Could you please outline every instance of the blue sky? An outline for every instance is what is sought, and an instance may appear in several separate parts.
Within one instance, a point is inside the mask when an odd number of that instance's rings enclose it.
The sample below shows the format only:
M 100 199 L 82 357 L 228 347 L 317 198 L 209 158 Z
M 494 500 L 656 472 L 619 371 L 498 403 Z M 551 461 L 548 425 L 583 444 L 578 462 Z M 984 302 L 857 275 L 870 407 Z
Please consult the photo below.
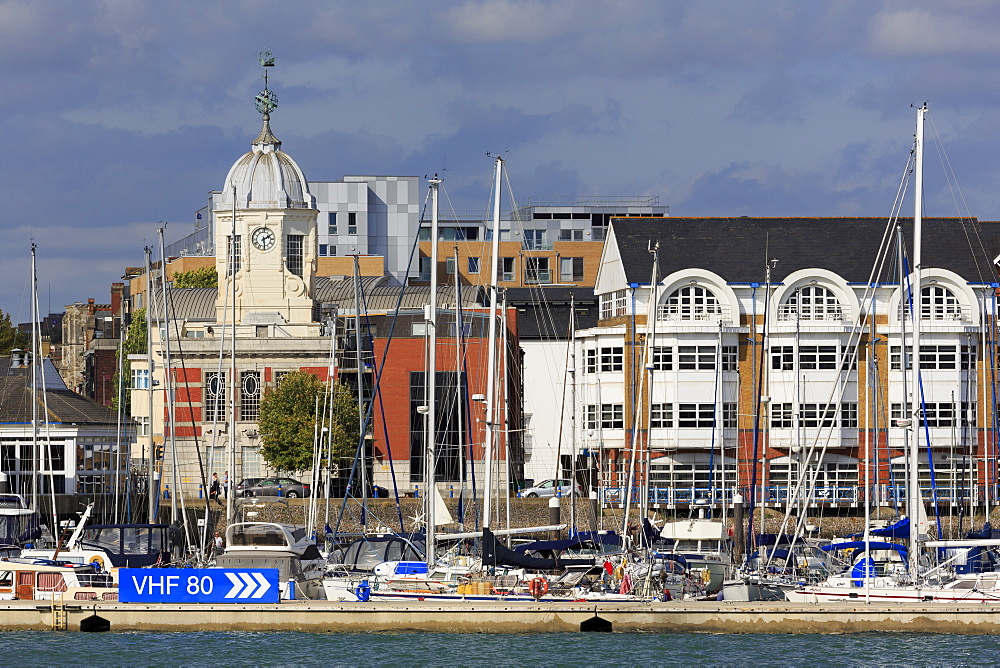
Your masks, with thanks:
M 507 152 L 510 182 L 516 199 L 601 195 L 658 195 L 673 215 L 888 215 L 907 160 L 915 118 L 910 105 L 929 102 L 926 214 L 1000 219 L 998 183 L 1000 3 L 976 0 L 703 2 L 606 0 L 476 0 L 449 2 L 272 2 L 0 0 L 2 157 L 0 166 L 0 307 L 20 321 L 28 319 L 29 247 L 36 240 L 43 311 L 92 297 L 102 302 L 126 265 L 141 265 L 144 245 L 155 245 L 158 226 L 166 222 L 168 243 L 191 231 L 195 214 L 260 128 L 251 98 L 262 86 L 256 53 L 268 47 L 277 59 L 271 86 L 281 100 L 271 126 L 310 180 L 335 180 L 346 174 L 442 174 L 449 199 L 456 208 L 487 210 L 491 168 L 486 152 Z M 956 179 L 949 183 L 941 165 L 947 162 Z

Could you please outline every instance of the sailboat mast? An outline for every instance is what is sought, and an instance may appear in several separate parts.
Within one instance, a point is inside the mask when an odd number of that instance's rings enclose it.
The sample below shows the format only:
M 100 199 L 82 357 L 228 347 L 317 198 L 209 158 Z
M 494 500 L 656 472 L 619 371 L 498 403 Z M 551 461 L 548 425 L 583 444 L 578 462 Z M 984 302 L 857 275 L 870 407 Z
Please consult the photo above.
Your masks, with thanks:
M 369 483 L 368 479 L 366 434 L 364 432 L 364 417 L 367 413 L 364 409 L 364 376 L 362 354 L 361 319 L 361 297 L 359 255 L 354 255 L 354 268 L 355 334 L 357 401 L 359 420 L 359 432 L 361 475 L 361 501 L 362 505 L 361 520 L 362 528 L 367 522 L 367 506 Z
M 225 489 L 226 499 L 226 519 L 227 525 L 232 524 L 234 511 L 233 492 L 236 484 L 235 427 L 235 394 L 237 387 L 235 382 L 236 368 L 236 324 L 237 320 L 236 301 L 236 272 L 237 266 L 242 266 L 241 258 L 236 254 L 242 253 L 242 244 L 237 244 L 237 188 L 234 182 L 232 188 L 233 204 L 229 259 L 227 263 L 227 271 L 229 283 L 232 308 L 230 361 L 232 378 L 230 383 L 231 389 L 229 399 L 229 423 L 226 458 L 227 464 L 226 472 L 231 472 L 232 479 L 225 481 L 229 486 Z M 219 377 L 220 389 L 224 386 L 224 380 Z M 223 323 L 223 334 L 225 331 L 225 323 Z
M 33 449 L 32 486 L 32 509 L 39 510 L 38 498 L 39 490 L 39 475 L 41 459 L 40 455 L 38 433 L 38 404 L 37 397 L 40 378 L 39 377 L 37 361 L 39 350 L 37 339 L 37 323 L 36 302 L 34 297 L 31 302 L 32 334 L 30 355 L 31 359 L 32 397 L 32 445 Z M 37 289 L 36 258 L 36 243 L 31 243 L 31 268 L 32 294 L 34 295 Z M 58 526 L 52 526 L 53 536 L 58 540 Z
M 913 418 L 911 425 L 909 449 L 910 477 L 908 481 L 909 553 L 910 576 L 915 579 L 919 562 L 918 543 L 920 531 L 919 521 L 922 502 L 919 484 L 919 450 L 922 420 L 920 398 L 920 337 L 922 310 L 922 209 L 924 136 L 924 120 L 928 109 L 925 104 L 917 109 L 914 155 L 914 221 L 913 236 L 914 240 L 913 271 L 911 298 L 913 381 L 911 388 L 911 414 Z
M 155 482 L 155 448 L 153 432 L 153 374 L 152 327 L 152 307 L 153 281 L 151 263 L 151 247 L 144 247 L 145 259 L 146 293 L 145 307 L 146 325 L 147 376 L 146 383 L 149 418 L 148 467 L 147 489 L 148 495 L 148 504 L 147 517 L 150 524 L 155 523 L 157 511 L 156 504 L 158 493 L 158 486 Z
M 176 521 L 178 513 L 177 500 L 181 492 L 178 482 L 176 441 L 175 436 L 175 423 L 174 388 L 171 375 L 170 331 L 170 321 L 168 315 L 168 303 L 166 289 L 166 261 L 164 246 L 164 230 L 162 226 L 159 230 L 159 239 L 161 263 L 160 275 L 161 279 L 161 291 L 163 334 L 163 340 L 165 376 L 164 381 L 165 387 L 170 448 L 171 468 L 171 522 Z
M 491 524 L 492 496 L 494 483 L 493 476 L 493 460 L 496 437 L 496 393 L 495 389 L 497 369 L 496 355 L 498 290 L 497 284 L 499 267 L 500 209 L 502 175 L 504 159 L 498 155 L 495 159 L 492 238 L 491 249 L 491 272 L 489 288 L 489 318 L 487 360 L 488 365 L 486 399 L 485 441 L 483 454 L 484 472 L 484 494 L 483 527 L 488 529 Z
M 436 367 L 437 335 L 436 330 L 438 277 L 439 184 L 443 181 L 436 176 L 429 181 L 432 204 L 431 230 L 430 285 L 429 301 L 425 318 L 428 330 L 427 374 L 425 379 L 426 405 L 426 417 L 425 458 L 424 470 L 426 516 L 426 559 L 429 566 L 435 561 L 436 547 L 435 543 L 436 463 Z

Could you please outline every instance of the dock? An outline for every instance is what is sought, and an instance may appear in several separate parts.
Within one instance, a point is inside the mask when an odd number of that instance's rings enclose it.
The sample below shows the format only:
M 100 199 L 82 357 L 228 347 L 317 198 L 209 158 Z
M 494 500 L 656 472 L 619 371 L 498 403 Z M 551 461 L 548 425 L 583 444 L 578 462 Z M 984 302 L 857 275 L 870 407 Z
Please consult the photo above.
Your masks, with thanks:
M 539 603 L 471 602 L 363 602 L 285 601 L 275 604 L 150 604 L 95 601 L 35 601 L 0 601 L 0 630 L 133 631 L 183 632 L 204 631 L 401 632 L 408 631 L 484 633 L 600 632 L 819 633 L 887 632 L 921 632 L 967 634 L 1000 634 L 1000 615 L 993 604 L 893 603 L 860 603 L 826 604 L 777 602 L 582 602 Z

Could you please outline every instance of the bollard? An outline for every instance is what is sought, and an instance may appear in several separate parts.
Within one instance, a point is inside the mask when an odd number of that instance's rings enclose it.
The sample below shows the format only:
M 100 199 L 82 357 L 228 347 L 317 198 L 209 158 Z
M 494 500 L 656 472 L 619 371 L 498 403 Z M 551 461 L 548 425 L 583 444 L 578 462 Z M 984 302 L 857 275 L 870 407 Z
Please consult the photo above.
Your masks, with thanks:
M 746 549 L 745 543 L 746 533 L 744 525 L 744 500 L 742 495 L 738 493 L 734 493 L 732 497 L 733 509 L 733 537 L 734 541 L 733 550 L 733 564 L 742 564 L 743 559 Z
M 168 499 L 170 498 L 170 494 L 169 485 L 167 484 L 168 485 L 164 485 L 163 496 L 164 499 Z
M 549 525 L 558 525 L 560 522 L 560 518 L 561 500 L 557 497 L 552 497 L 549 501 Z M 550 532 L 550 540 L 558 540 L 560 537 L 560 533 L 557 529 Z

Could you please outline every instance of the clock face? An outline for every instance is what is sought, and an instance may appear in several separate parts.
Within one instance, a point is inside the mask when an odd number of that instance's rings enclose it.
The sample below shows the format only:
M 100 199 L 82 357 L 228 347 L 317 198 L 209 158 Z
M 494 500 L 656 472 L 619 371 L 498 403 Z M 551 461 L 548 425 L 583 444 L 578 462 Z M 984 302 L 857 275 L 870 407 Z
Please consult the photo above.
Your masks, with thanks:
M 275 235 L 269 228 L 261 227 L 254 230 L 251 234 L 251 241 L 254 247 L 262 251 L 267 251 L 274 247 L 275 241 Z

